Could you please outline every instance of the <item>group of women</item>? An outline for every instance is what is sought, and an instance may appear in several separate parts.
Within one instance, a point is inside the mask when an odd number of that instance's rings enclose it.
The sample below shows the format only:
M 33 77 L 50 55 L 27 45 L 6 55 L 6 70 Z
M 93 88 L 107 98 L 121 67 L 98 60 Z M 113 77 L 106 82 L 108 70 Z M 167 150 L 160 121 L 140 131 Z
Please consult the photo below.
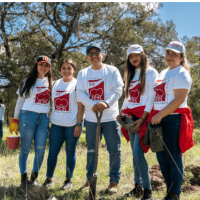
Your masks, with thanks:
M 143 49 L 140 45 L 131 45 L 127 51 L 127 61 L 124 73 L 125 87 L 125 99 L 120 114 L 129 115 L 135 118 L 135 127 L 133 131 L 127 133 L 126 138 L 130 140 L 133 156 L 134 177 L 135 187 L 124 197 L 138 197 L 143 196 L 142 200 L 153 200 L 148 165 L 144 155 L 148 151 L 149 147 L 144 146 L 142 142 L 148 122 L 154 125 L 161 124 L 163 133 L 163 140 L 166 145 L 163 151 L 156 153 L 160 168 L 167 186 L 167 194 L 162 200 L 176 200 L 180 199 L 181 187 L 184 173 L 181 154 L 185 151 L 193 146 L 192 133 L 192 117 L 191 112 L 187 104 L 187 99 L 192 83 L 187 64 L 184 45 L 176 41 L 172 41 L 165 50 L 165 61 L 168 67 L 159 74 L 154 68 L 148 66 L 147 57 Z M 76 93 L 76 88 L 77 80 L 73 77 L 77 68 L 74 62 L 68 59 L 63 61 L 59 67 L 62 78 L 54 82 L 52 81 L 51 60 L 46 56 L 39 56 L 32 70 L 22 82 L 17 92 L 19 96 L 16 104 L 14 117 L 11 121 L 10 131 L 17 131 L 19 126 L 21 137 L 21 147 L 19 157 L 19 164 L 21 176 L 21 187 L 26 187 L 27 185 L 40 185 L 37 181 L 38 174 L 44 158 L 45 148 L 48 134 L 49 120 L 48 114 L 50 110 L 50 97 L 52 100 L 52 111 L 50 116 L 51 126 L 49 136 L 49 151 L 47 163 L 47 177 L 43 185 L 50 188 L 57 161 L 57 157 L 65 140 L 67 157 L 66 164 L 66 177 L 62 189 L 72 188 L 72 179 L 76 161 L 76 147 L 82 130 L 81 126 L 84 113 L 84 106 L 81 102 L 77 102 Z M 34 144 L 35 156 L 30 180 L 28 180 L 27 173 L 27 164 L 32 142 L 34 139 Z M 183 146 L 186 144 L 179 138 L 183 138 L 187 134 L 187 147 Z M 187 126 L 189 133 L 185 134 L 184 130 Z M 119 121 L 119 115 L 115 118 Z M 122 129 L 123 133 L 127 131 Z

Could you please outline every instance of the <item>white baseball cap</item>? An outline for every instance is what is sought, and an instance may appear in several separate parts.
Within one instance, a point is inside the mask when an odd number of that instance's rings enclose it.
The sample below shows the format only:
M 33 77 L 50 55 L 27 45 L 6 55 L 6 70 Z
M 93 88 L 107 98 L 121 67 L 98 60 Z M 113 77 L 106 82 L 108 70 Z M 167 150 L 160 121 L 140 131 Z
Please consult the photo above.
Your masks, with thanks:
M 180 42 L 176 41 L 172 41 L 165 50 L 166 51 L 167 50 L 171 50 L 177 53 L 181 53 L 185 54 L 185 46 Z
M 138 53 L 143 52 L 143 49 L 140 45 L 136 44 L 134 45 L 132 45 L 128 48 L 127 53 L 127 57 L 132 53 Z

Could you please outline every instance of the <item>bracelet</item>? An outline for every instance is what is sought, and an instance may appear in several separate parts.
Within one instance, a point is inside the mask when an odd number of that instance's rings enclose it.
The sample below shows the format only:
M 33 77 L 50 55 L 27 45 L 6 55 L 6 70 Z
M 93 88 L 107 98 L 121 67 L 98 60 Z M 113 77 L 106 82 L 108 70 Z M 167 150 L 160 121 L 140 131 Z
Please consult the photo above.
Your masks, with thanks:
M 145 122 L 146 121 L 142 118 L 139 119 L 141 119 Z
M 107 105 L 107 108 L 109 108 L 109 106 L 107 102 L 103 102 Z

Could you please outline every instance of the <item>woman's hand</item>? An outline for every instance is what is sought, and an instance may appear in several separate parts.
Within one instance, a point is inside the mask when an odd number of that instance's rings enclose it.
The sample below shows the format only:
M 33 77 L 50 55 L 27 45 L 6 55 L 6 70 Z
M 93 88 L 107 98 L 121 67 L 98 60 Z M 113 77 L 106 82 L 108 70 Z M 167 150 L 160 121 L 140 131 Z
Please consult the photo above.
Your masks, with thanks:
M 160 113 L 158 113 L 152 117 L 151 121 L 152 125 L 156 125 L 160 123 L 162 119 L 162 117 Z
M 132 133 L 135 133 L 139 132 L 140 128 L 142 125 L 144 121 L 141 119 L 139 119 L 132 124 L 137 126 L 132 130 Z
M 81 134 L 81 126 L 76 126 L 74 130 L 74 137 L 79 137 Z

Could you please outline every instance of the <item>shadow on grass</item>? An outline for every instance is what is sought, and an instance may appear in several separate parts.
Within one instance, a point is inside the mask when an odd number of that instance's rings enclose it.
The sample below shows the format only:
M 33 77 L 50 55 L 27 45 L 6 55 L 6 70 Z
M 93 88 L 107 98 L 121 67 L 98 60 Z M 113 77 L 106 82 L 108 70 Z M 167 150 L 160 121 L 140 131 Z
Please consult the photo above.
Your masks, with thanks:
M 59 197 L 56 196 L 56 193 L 58 193 L 58 190 L 54 189 L 56 190 L 51 190 L 51 193 L 54 193 L 57 199 L 60 200 L 89 200 L 89 190 L 71 190 L 65 191 L 65 194 L 59 195 Z M 113 199 L 118 200 L 124 200 L 124 197 L 119 197 L 115 195 L 102 195 L 101 192 L 98 191 L 96 194 L 96 200 L 109 200 Z
M 21 188 L 13 185 L 8 186 L 10 187 L 4 187 L 0 186 L 0 198 L 1 200 L 5 199 L 14 200 L 25 200 L 26 198 L 26 194 L 23 192 L 21 191 L 23 190 L 19 189 Z

